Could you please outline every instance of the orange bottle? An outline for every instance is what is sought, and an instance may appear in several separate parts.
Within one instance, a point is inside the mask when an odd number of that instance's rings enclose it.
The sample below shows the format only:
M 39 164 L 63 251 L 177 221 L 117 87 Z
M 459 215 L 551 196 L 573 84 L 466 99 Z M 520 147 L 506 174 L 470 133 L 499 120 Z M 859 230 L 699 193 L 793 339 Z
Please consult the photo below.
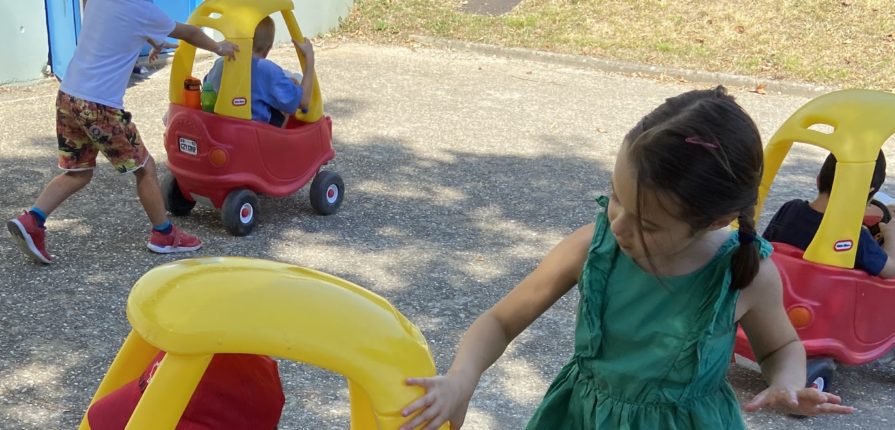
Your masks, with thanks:
M 201 109 L 201 81 L 194 77 L 190 77 L 184 80 L 183 102 L 184 106 L 196 109 Z

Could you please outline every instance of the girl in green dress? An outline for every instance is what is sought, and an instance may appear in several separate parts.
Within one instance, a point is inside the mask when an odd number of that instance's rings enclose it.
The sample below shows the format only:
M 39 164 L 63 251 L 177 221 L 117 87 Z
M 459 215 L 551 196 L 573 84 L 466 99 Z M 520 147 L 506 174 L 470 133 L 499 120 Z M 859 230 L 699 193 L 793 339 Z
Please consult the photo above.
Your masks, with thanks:
M 425 387 L 426 393 L 403 410 L 409 421 L 401 429 L 433 429 L 450 420 L 452 430 L 462 426 L 471 396 L 483 372 L 502 354 L 509 342 L 576 284 L 580 294 L 573 356 L 554 381 L 527 427 L 533 429 L 744 429 L 739 405 L 724 376 L 731 358 L 737 324 L 743 325 L 769 387 L 742 407 L 749 412 L 768 407 L 801 415 L 853 412 L 852 408 L 840 404 L 840 397 L 805 387 L 805 352 L 784 311 L 780 276 L 768 257 L 772 247 L 754 233 L 753 215 L 762 171 L 762 146 L 756 125 L 722 86 L 712 90 L 693 91 L 671 98 L 641 120 L 625 137 L 614 167 L 611 198 L 601 197 L 595 222 L 577 230 L 553 248 L 537 268 L 507 295 L 475 321 L 464 336 L 450 370 L 443 376 L 409 379 L 406 383 Z M 739 229 L 732 232 L 726 227 L 737 219 Z

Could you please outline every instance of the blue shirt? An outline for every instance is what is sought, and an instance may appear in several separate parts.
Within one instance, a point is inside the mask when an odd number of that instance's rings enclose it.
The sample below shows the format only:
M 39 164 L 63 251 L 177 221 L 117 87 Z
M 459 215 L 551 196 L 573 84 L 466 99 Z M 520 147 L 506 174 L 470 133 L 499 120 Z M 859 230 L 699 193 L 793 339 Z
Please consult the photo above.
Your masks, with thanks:
M 824 214 L 814 210 L 806 200 L 792 200 L 783 205 L 777 212 L 771 220 L 763 235 L 766 240 L 785 243 L 805 250 L 813 239 L 820 225 Z M 877 277 L 887 263 L 888 256 L 866 228 L 862 228 L 859 237 L 854 267 L 865 271 Z
M 302 98 L 302 90 L 282 68 L 270 60 L 254 57 L 251 62 L 252 90 L 252 120 L 270 123 L 273 111 L 281 111 L 289 115 L 295 113 L 299 106 Z M 223 68 L 223 58 L 218 58 L 205 78 L 205 82 L 211 82 L 216 92 L 219 93 Z

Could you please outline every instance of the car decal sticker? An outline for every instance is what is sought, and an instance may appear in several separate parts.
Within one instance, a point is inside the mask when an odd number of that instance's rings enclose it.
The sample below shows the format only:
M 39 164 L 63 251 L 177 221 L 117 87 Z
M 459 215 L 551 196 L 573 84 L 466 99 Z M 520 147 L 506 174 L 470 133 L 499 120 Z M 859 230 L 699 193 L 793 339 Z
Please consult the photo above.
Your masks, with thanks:
M 848 239 L 844 240 L 840 240 L 834 243 L 833 249 L 837 252 L 843 252 L 851 250 L 853 247 L 853 241 Z

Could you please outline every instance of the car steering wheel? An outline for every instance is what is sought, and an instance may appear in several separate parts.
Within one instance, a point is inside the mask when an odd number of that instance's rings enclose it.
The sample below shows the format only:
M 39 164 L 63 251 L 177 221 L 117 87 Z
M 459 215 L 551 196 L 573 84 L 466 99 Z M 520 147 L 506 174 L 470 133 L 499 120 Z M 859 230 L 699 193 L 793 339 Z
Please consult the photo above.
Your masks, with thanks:
M 887 223 L 891 220 L 892 216 L 890 211 L 888 207 L 880 201 L 874 199 L 870 201 L 870 204 L 875 206 L 879 208 L 883 214 L 881 219 L 878 220 L 872 224 L 864 224 L 869 230 L 870 232 L 880 245 L 883 245 L 884 241 L 884 237 L 879 225 L 880 222 Z

